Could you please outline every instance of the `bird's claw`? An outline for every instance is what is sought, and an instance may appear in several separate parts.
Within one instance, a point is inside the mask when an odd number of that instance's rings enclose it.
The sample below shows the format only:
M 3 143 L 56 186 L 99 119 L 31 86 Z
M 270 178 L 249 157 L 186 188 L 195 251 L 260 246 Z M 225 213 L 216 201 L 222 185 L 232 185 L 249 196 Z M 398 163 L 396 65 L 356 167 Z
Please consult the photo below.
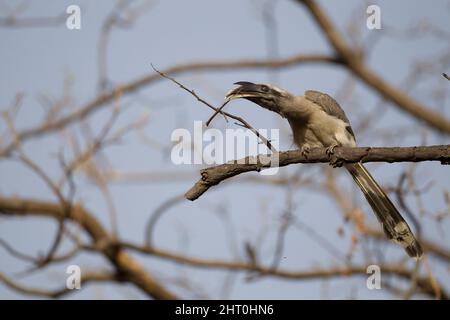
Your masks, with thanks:
M 333 167 L 333 168 L 342 167 L 343 163 L 344 163 L 343 159 L 342 159 L 338 157 L 334 154 L 334 149 L 338 146 L 336 145 L 332 145 L 326 149 L 326 153 L 330 159 L 329 164 L 329 165 Z
M 333 168 L 342 167 L 344 163 L 344 160 L 335 156 L 331 156 L 333 157 L 330 160 L 329 165 L 333 167 Z
M 311 149 L 309 145 L 302 145 L 302 147 L 300 149 L 302 156 L 305 156 L 303 157 L 307 158 L 309 153 L 310 153 L 310 149 Z
M 336 145 L 331 145 L 333 146 L 327 147 L 326 152 L 326 153 L 328 156 L 328 157 L 332 158 L 331 157 L 334 153 L 334 149 L 338 146 Z

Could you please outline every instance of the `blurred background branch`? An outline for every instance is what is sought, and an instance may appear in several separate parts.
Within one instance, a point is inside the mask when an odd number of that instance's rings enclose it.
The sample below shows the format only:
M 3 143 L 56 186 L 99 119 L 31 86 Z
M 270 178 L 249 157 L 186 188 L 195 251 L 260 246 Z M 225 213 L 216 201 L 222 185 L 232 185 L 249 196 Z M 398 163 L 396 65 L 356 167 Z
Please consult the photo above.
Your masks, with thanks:
M 376 1 L 382 11 L 382 29 L 366 29 L 367 3 L 352 1 L 320 4 L 312 0 L 185 2 L 146 0 L 120 0 L 113 2 L 80 1 L 82 24 L 80 31 L 65 28 L 66 8 L 51 1 L 0 1 L 0 35 L 2 39 L 0 89 L 0 297 L 87 298 L 285 298 L 448 299 L 450 255 L 448 243 L 450 220 L 449 170 L 430 161 L 448 163 L 450 126 L 448 81 L 449 51 L 449 1 L 441 0 L 426 5 L 418 1 Z M 193 121 L 205 120 L 212 115 L 199 102 L 164 80 L 161 74 L 182 86 L 216 111 L 233 82 L 247 80 L 277 84 L 295 93 L 314 88 L 336 97 L 349 116 L 360 145 L 387 147 L 375 148 L 335 149 L 335 160 L 370 162 L 371 170 L 420 233 L 426 257 L 416 264 L 387 240 L 347 176 L 323 163 L 332 161 L 323 150 L 312 150 L 307 159 L 294 149 L 287 124 L 270 115 L 242 102 L 227 106 L 225 114 L 257 134 L 270 149 L 273 141 L 259 128 L 279 129 L 280 170 L 276 176 L 258 175 L 262 165 L 221 163 L 177 166 L 171 161 L 172 146 L 171 133 L 180 127 L 191 131 Z M 65 287 L 67 265 L 80 265 L 82 272 L 82 290 L 71 291 Z M 367 290 L 367 266 L 375 264 L 382 269 L 382 290 Z M 218 116 L 208 129 L 224 131 L 241 127 Z M 197 178 L 199 170 L 203 176 L 186 196 L 195 200 L 211 186 L 221 184 L 192 204 L 182 196 Z M 193 143 L 187 147 L 204 161 L 203 150 Z M 234 159 L 256 156 L 238 153 Z M 152 64 L 162 68 L 159 74 L 151 69 Z

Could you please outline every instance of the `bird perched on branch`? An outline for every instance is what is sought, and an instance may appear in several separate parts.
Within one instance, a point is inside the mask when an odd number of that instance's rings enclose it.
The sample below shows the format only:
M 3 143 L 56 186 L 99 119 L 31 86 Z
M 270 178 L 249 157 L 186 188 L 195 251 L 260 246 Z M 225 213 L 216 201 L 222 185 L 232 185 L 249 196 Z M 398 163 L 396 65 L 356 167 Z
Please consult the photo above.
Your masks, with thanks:
M 331 96 L 317 91 L 306 91 L 304 96 L 295 96 L 284 90 L 269 84 L 258 84 L 243 81 L 234 83 L 239 86 L 226 94 L 226 101 L 242 98 L 253 102 L 264 108 L 272 111 L 287 119 L 293 132 L 294 142 L 306 156 L 311 148 L 327 148 L 327 153 L 331 156 L 335 147 L 339 146 L 348 147 L 356 147 L 355 135 L 343 110 Z M 404 219 L 383 190 L 377 183 L 362 163 L 348 163 L 344 165 L 364 195 L 382 226 L 385 234 L 389 239 L 402 246 L 410 257 L 419 258 L 424 254 L 421 246 Z

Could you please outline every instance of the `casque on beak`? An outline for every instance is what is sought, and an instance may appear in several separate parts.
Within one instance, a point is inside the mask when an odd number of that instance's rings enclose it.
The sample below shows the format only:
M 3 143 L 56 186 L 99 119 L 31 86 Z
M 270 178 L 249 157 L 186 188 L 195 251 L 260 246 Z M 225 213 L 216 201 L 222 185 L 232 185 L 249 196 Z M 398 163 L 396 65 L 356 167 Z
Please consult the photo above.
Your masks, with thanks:
M 239 85 L 240 86 L 228 92 L 225 97 L 226 101 L 230 101 L 235 99 L 244 98 L 258 97 L 261 94 L 260 85 L 255 84 L 251 82 L 245 81 L 240 81 L 233 84 Z

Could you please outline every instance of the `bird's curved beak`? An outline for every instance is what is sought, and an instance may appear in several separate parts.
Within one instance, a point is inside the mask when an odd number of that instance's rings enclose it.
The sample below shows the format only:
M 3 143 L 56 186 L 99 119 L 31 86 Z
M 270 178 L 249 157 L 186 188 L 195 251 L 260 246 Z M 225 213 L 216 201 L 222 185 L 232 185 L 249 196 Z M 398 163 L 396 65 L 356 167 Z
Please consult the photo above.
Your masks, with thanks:
M 226 101 L 230 101 L 235 99 L 244 98 L 258 97 L 261 94 L 260 85 L 252 83 L 253 82 L 244 81 L 240 81 L 233 84 L 238 85 L 240 86 L 234 89 L 233 89 L 226 94 L 225 99 Z

